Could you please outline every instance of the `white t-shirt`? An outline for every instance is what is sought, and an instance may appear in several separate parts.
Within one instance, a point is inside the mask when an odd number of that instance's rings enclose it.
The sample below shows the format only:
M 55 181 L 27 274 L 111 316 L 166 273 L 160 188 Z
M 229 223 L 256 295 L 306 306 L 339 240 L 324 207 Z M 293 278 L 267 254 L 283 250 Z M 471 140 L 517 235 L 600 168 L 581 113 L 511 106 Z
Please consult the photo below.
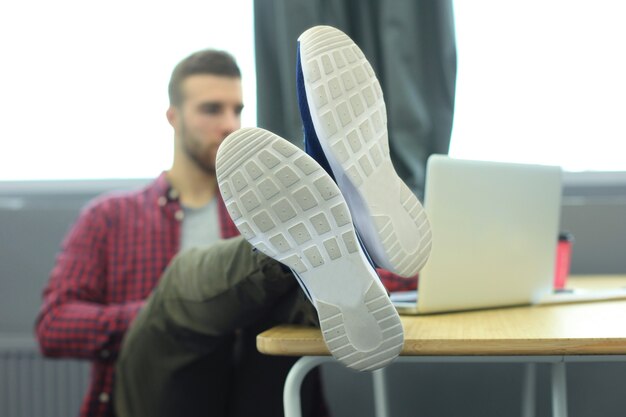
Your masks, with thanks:
M 209 203 L 202 207 L 198 208 L 191 208 L 182 206 L 184 217 L 182 222 L 181 241 L 180 251 L 193 247 L 206 246 L 216 242 L 221 239 L 219 228 L 217 203 L 217 199 L 213 198 Z

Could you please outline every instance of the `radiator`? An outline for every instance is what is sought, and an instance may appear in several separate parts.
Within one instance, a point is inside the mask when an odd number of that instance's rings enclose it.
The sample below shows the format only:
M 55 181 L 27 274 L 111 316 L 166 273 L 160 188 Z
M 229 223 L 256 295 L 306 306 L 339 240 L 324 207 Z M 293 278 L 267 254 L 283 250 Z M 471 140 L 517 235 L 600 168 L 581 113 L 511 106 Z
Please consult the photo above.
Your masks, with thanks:
M 44 359 L 38 351 L 34 341 L 29 337 L 14 338 L 0 337 L 0 417 L 74 417 L 78 415 L 81 402 L 88 385 L 89 367 L 88 362 L 71 360 L 60 360 Z

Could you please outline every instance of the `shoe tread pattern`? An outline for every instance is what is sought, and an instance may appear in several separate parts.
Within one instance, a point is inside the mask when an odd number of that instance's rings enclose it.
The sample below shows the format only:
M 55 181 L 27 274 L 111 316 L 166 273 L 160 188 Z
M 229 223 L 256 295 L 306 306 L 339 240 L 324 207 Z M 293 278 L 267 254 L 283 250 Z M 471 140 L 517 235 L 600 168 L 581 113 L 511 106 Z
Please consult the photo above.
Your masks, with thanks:
M 387 116 L 382 90 L 373 70 L 363 53 L 348 36 L 331 27 L 319 26 L 304 33 L 300 39 L 302 64 L 306 82 L 313 93 L 313 105 L 321 123 L 320 141 L 325 140 L 331 150 L 332 156 L 341 166 L 352 184 L 358 189 L 384 165 L 391 168 L 387 131 Z M 398 179 L 400 195 L 395 196 L 415 226 L 412 233 L 419 234 L 419 243 L 415 245 L 399 238 L 391 218 L 381 221 L 386 216 L 373 213 L 378 219 L 375 225 L 387 262 L 378 262 L 401 275 L 412 276 L 424 266 L 430 253 L 431 243 L 430 225 L 420 202 L 402 181 Z
M 402 325 L 394 307 L 388 301 L 387 296 L 379 286 L 372 284 L 365 296 L 365 305 L 370 314 L 374 317 L 382 335 L 382 343 L 373 350 L 365 352 L 359 351 L 353 347 L 349 340 L 345 326 L 345 322 L 342 312 L 334 306 L 322 303 L 318 308 L 320 320 L 320 326 L 327 345 L 333 356 L 350 368 L 365 371 L 377 369 L 388 365 L 402 350 L 404 335 Z
M 349 211 L 337 186 L 319 165 L 308 156 L 270 132 L 259 129 L 241 129 L 226 139 L 220 148 L 217 158 L 218 183 L 227 208 L 240 232 L 256 248 L 292 268 L 305 281 L 304 276 L 331 262 L 342 262 L 360 252 Z M 397 313 L 381 284 L 371 279 L 363 289 L 360 305 L 347 307 L 324 299 L 315 299 L 323 335 L 331 354 L 348 367 L 358 370 L 373 370 L 390 363 L 401 351 L 403 344 L 403 329 Z M 265 193 L 260 186 L 269 182 L 273 185 Z M 363 319 L 367 325 L 367 331 L 363 332 Z M 340 282 L 344 277 L 332 277 Z M 255 168 L 249 171 L 250 161 Z M 234 140 L 238 146 L 230 146 Z M 257 168 L 263 172 L 258 176 Z
M 337 186 L 309 156 L 298 151 L 297 147 L 279 138 L 270 132 L 259 129 L 242 129 L 236 133 L 246 145 L 230 148 L 218 153 L 218 181 L 220 190 L 229 190 L 222 195 L 228 211 L 240 232 L 254 245 L 262 242 L 265 246 L 263 252 L 301 273 L 317 267 L 342 255 L 354 252 L 354 233 L 348 208 Z M 333 237 L 338 231 L 343 239 L 336 240 L 334 245 L 322 243 Z M 252 164 L 255 170 L 247 169 Z

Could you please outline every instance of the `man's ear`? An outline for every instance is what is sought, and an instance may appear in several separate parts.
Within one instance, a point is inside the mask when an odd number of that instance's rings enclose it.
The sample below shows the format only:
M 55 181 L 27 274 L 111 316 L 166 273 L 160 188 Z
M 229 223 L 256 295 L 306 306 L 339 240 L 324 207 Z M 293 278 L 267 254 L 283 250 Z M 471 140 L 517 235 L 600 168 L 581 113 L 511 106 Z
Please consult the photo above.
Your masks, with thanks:
M 166 112 L 166 116 L 169 123 L 172 127 L 176 129 L 178 124 L 179 113 L 177 108 L 175 106 L 170 106 L 167 110 Z

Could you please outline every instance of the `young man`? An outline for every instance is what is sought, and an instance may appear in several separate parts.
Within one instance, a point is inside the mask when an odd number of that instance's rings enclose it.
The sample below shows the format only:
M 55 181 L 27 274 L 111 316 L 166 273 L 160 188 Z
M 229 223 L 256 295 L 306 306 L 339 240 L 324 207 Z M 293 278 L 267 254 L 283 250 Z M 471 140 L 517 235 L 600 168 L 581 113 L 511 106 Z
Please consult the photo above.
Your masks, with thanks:
M 176 131 L 174 167 L 141 193 L 104 198 L 88 207 L 67 239 L 46 292 L 38 327 L 43 352 L 53 355 L 71 355 L 95 359 L 95 377 L 83 412 L 110 413 L 113 359 L 119 354 L 114 399 L 117 416 L 248 416 L 280 416 L 282 383 L 292 360 L 263 357 L 256 352 L 253 341 L 257 332 L 275 323 L 320 324 L 331 353 L 349 367 L 363 371 L 385 366 L 399 354 L 403 340 L 401 323 L 365 253 L 360 248 L 350 212 L 358 213 L 355 223 L 363 225 L 360 233 L 378 263 L 412 276 L 426 260 L 430 243 L 428 225 L 419 204 L 393 171 L 381 126 L 382 94 L 369 95 L 376 114 L 370 127 L 369 112 L 339 113 L 343 120 L 359 113 L 352 121 L 361 128 L 368 152 L 378 152 L 367 166 L 361 154 L 338 155 L 349 166 L 333 165 L 333 175 L 348 192 L 346 201 L 331 177 L 310 157 L 294 146 L 262 129 L 239 130 L 220 148 L 223 138 L 238 127 L 238 114 L 242 108 L 239 78 L 227 72 L 232 65 L 219 66 L 219 72 L 196 71 L 194 55 L 175 68 L 170 89 L 168 119 Z M 216 191 L 218 180 L 231 217 L 245 236 L 219 241 L 205 220 L 193 219 L 215 195 L 224 238 L 236 234 Z M 308 126 L 317 133 L 306 138 L 337 149 L 334 136 L 351 138 L 353 133 Z M 373 72 L 365 73 L 361 61 L 354 65 L 354 46 L 349 39 L 340 45 L 348 45 L 349 77 L 374 82 Z M 369 178 L 369 184 L 384 184 L 384 188 L 366 189 L 344 181 L 344 168 L 353 180 Z M 328 121 L 327 114 L 303 105 L 303 117 Z M 364 178 L 354 176 L 353 159 L 366 168 Z M 179 247 L 192 249 L 181 251 L 163 272 L 166 262 L 154 261 L 172 256 Z M 304 63 L 309 82 L 316 81 L 316 74 Z M 324 151 L 329 163 L 334 165 L 336 154 Z M 400 215 L 398 221 L 385 218 L 390 212 Z M 133 320 L 120 352 L 120 340 Z M 343 100 L 330 103 L 345 108 Z
M 92 362 L 91 383 L 80 412 L 81 416 L 99 417 L 112 415 L 114 366 L 119 354 L 121 340 L 147 298 L 157 285 L 165 268 L 176 254 L 197 246 L 203 246 L 238 235 L 217 191 L 215 171 L 215 154 L 225 137 L 240 127 L 240 115 L 243 108 L 240 70 L 230 54 L 206 49 L 184 59 L 173 71 L 169 86 L 170 106 L 167 111 L 167 117 L 174 130 L 174 160 L 171 168 L 141 191 L 100 196 L 85 207 L 64 241 L 43 296 L 43 304 L 35 326 L 42 353 L 47 356 L 86 359 Z

